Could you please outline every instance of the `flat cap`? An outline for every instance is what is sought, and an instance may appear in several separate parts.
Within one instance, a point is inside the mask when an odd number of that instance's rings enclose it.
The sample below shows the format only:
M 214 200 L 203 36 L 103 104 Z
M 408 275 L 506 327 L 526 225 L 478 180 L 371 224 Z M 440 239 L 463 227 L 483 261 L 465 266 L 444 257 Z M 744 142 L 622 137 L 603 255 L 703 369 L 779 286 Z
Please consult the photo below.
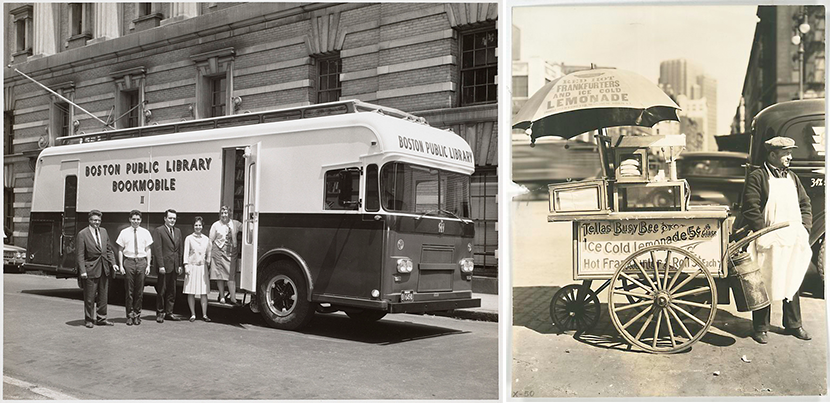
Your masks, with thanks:
M 779 150 L 792 149 L 797 148 L 793 139 L 788 137 L 778 136 L 770 139 L 765 142 L 765 146 L 768 151 Z

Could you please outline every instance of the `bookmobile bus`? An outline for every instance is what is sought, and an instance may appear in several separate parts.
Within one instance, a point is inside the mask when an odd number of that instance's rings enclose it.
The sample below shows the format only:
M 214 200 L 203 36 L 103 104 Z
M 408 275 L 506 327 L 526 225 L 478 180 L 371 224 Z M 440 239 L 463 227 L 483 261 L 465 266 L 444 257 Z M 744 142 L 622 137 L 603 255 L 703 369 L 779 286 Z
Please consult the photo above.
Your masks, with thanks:
M 474 226 L 470 217 L 470 176 L 475 168 L 470 146 L 458 135 L 429 126 L 423 119 L 397 110 L 356 101 L 341 101 L 325 104 L 61 137 L 59 145 L 42 150 L 36 163 L 26 270 L 39 270 L 64 278 L 76 277 L 74 240 L 92 208 L 104 212 L 103 225 L 114 239 L 128 224 L 128 212 L 136 208 L 144 213 L 142 225 L 150 230 L 162 224 L 165 209 L 178 210 L 177 225 L 185 236 L 191 233 L 195 216 L 202 216 L 208 229 L 222 205 L 231 206 L 242 223 L 238 288 L 251 297 L 250 309 L 260 312 L 269 326 L 292 330 L 306 325 L 315 312 L 343 311 L 356 320 L 377 321 L 387 313 L 423 313 L 481 306 L 471 291 Z M 154 285 L 157 274 L 153 268 L 145 283 Z M 120 279 L 110 289 L 120 288 Z

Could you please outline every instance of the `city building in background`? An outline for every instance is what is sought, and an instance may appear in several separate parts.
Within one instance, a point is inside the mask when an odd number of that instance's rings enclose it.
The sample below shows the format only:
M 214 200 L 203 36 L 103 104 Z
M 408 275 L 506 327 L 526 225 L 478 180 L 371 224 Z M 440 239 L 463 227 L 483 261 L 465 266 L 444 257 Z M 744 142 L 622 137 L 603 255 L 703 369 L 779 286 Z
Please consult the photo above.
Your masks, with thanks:
M 673 97 L 681 108 L 680 118 L 694 119 L 699 131 L 694 133 L 687 133 L 687 149 L 691 151 L 704 151 L 717 149 L 714 138 L 717 134 L 717 80 L 705 75 L 704 70 L 697 64 L 685 59 L 675 59 L 661 62 L 658 83 L 666 93 Z M 699 139 L 694 139 L 699 135 L 703 136 Z
M 15 245 L 27 246 L 35 160 L 42 149 L 56 145 L 61 137 L 104 131 L 106 126 L 124 128 L 238 114 L 349 99 L 356 99 L 409 112 L 427 119 L 432 126 L 448 129 L 447 136 L 462 136 L 475 152 L 476 171 L 472 178 L 471 199 L 476 227 L 474 253 L 477 279 L 495 292 L 497 273 L 497 87 L 497 3 L 345 3 L 4 3 L 5 24 L 4 47 L 4 110 L 4 215 Z M 56 95 L 25 78 L 23 73 L 54 91 Z
M 752 121 L 757 113 L 769 106 L 780 102 L 793 100 L 825 97 L 825 9 L 823 5 L 780 5 L 778 6 L 759 6 L 757 11 L 758 21 L 755 32 L 743 87 L 741 102 L 737 107 L 732 126 L 731 132 L 736 135 L 744 134 L 750 132 Z

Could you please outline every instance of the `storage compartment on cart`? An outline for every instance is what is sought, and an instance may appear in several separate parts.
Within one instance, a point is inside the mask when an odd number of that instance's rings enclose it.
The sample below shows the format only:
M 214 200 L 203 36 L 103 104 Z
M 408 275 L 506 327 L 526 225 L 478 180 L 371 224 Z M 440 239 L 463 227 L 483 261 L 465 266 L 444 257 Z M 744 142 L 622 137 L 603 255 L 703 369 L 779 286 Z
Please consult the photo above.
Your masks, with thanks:
M 601 180 L 588 180 L 583 181 L 549 185 L 549 208 L 552 215 L 581 214 L 608 214 L 607 186 L 605 181 Z
M 636 211 L 685 211 L 687 206 L 687 202 L 688 194 L 686 181 L 668 181 L 666 182 L 660 182 L 629 184 L 617 184 L 616 188 L 614 204 L 614 210 L 619 212 Z

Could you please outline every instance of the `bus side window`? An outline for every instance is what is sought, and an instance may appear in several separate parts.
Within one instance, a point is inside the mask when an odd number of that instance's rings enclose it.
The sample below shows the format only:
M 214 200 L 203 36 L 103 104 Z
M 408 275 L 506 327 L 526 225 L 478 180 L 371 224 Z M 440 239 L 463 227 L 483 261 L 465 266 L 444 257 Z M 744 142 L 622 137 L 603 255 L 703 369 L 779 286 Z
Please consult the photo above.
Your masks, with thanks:
M 325 210 L 356 210 L 360 207 L 359 192 L 359 182 L 360 170 L 355 168 L 342 169 L 327 171 L 325 175 Z
M 366 186 L 366 211 L 379 211 L 380 202 L 379 197 L 378 168 L 377 164 L 371 164 L 367 167 Z

